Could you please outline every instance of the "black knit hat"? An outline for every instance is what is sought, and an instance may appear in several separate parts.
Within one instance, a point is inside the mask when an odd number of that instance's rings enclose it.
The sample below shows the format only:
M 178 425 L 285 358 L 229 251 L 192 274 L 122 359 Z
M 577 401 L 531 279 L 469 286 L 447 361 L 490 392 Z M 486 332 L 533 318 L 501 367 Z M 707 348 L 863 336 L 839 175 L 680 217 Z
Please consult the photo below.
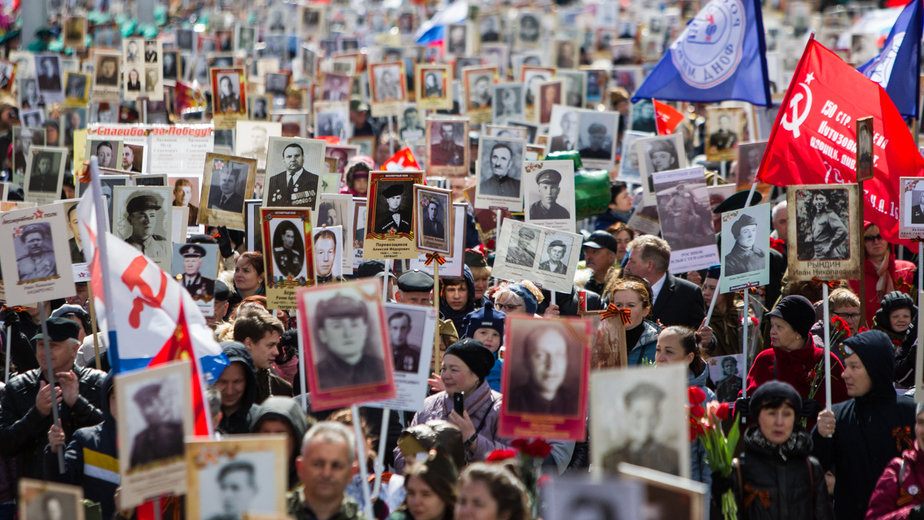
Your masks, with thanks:
M 755 421 L 759 416 L 761 410 L 771 403 L 775 404 L 782 400 L 789 401 L 797 414 L 801 413 L 802 405 L 802 401 L 798 392 L 788 383 L 775 380 L 771 380 L 758 387 L 751 397 L 748 404 L 749 413 Z
M 469 338 L 464 338 L 459 341 L 451 345 L 446 351 L 444 355 L 453 355 L 461 359 L 469 368 L 474 373 L 482 380 L 488 376 L 495 363 L 495 358 L 491 351 L 487 348 L 479 341 Z
M 809 300 L 803 296 L 799 295 L 792 295 L 782 298 L 774 309 L 765 315 L 769 317 L 776 317 L 782 319 L 788 323 L 796 333 L 800 334 L 803 338 L 807 338 L 812 326 L 815 322 L 815 311 L 813 306 Z

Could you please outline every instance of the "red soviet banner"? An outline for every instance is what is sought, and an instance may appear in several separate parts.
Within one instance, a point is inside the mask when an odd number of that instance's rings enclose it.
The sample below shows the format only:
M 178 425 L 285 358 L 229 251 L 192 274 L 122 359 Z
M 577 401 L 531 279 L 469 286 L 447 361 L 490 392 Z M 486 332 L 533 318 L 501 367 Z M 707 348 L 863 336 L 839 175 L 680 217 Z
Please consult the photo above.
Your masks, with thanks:
M 904 121 L 884 89 L 855 70 L 835 54 L 811 38 L 798 65 L 774 125 L 758 174 L 761 181 L 780 186 L 804 184 L 856 183 L 856 156 L 855 125 L 857 118 L 873 116 L 873 148 L 874 178 L 864 182 L 864 217 L 878 226 L 883 237 L 894 243 L 898 242 L 899 199 L 898 194 L 899 176 L 921 176 L 924 162 Z

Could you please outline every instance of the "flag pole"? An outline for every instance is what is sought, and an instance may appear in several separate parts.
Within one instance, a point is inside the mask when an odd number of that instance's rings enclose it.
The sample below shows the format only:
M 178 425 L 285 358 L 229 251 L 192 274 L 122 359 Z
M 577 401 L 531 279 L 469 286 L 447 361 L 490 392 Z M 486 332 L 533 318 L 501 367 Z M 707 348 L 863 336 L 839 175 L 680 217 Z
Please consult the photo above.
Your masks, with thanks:
M 42 341 L 46 363 L 46 377 L 51 393 L 51 408 L 53 424 L 61 429 L 61 422 L 59 417 L 54 372 L 51 362 L 52 358 L 50 348 L 50 343 L 47 321 L 47 313 L 44 301 L 39 301 L 38 305 L 40 313 Z M 57 455 L 59 472 L 61 474 L 65 474 L 64 446 L 60 445 L 56 451 Z
M 109 340 L 108 350 L 111 368 L 114 373 L 118 373 L 120 369 L 118 350 L 116 324 L 113 314 L 111 291 L 109 285 L 105 282 L 105 278 L 109 273 L 109 260 L 107 252 L 107 239 L 108 229 L 107 220 L 108 210 L 103 200 L 99 176 L 98 157 L 91 156 L 89 168 L 91 185 L 93 189 L 95 210 L 96 214 L 97 241 L 95 249 L 96 259 L 98 259 L 101 273 L 101 279 L 97 281 L 102 285 L 103 289 L 104 308 L 107 316 L 107 324 Z M 91 278 L 93 273 L 91 267 Z
M 91 332 L 93 336 L 93 341 L 95 364 L 97 370 L 102 370 L 99 347 L 98 326 L 96 319 L 95 305 L 91 303 L 88 307 L 89 307 L 90 320 L 91 324 Z M 92 286 L 92 281 L 87 284 L 90 302 L 95 302 Z

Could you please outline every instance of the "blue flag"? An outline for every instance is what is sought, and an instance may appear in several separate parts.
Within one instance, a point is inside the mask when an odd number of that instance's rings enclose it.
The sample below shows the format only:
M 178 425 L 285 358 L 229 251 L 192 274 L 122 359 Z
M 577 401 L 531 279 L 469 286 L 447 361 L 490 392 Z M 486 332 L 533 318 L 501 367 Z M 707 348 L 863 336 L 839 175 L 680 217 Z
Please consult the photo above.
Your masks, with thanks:
M 922 15 L 921 0 L 911 0 L 901 12 L 891 30 L 881 53 L 856 69 L 873 81 L 879 83 L 886 91 L 903 117 L 910 118 L 918 116 L 919 82 L 919 60 L 924 19 Z
M 765 39 L 759 0 L 711 0 L 688 24 L 677 40 L 672 43 L 668 50 L 634 94 L 631 101 L 648 98 L 694 102 L 718 102 L 728 100 L 739 100 L 762 106 L 770 105 L 771 99 L 767 72 Z

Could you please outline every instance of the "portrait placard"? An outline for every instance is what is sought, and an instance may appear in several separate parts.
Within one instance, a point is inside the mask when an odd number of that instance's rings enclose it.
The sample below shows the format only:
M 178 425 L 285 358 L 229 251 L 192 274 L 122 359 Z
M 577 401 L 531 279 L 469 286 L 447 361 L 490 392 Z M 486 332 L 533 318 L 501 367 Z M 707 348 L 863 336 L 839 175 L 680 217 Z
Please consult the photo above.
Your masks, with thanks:
M 543 43 L 542 17 L 542 13 L 538 11 L 532 11 L 520 10 L 516 25 L 515 36 L 515 48 L 520 49 L 541 47 Z
M 223 518 L 275 518 L 274 514 L 285 510 L 285 498 L 289 460 L 286 446 L 287 440 L 284 434 L 236 435 L 217 440 L 191 438 L 186 442 L 185 479 L 188 483 L 185 517 L 190 520 L 207 520 Z
M 426 64 L 415 64 L 415 75 L 416 99 L 418 107 L 423 110 L 446 110 L 452 108 L 452 78 L 450 65 L 430 63 Z
M 306 208 L 277 209 L 260 207 L 260 219 L 263 242 L 265 282 L 267 302 L 269 308 L 296 309 L 296 289 L 314 284 L 314 273 L 310 214 L 310 210 Z
M 326 146 L 324 140 L 280 137 L 269 137 L 266 164 L 266 184 L 263 191 L 264 207 L 306 207 L 315 210 L 317 202 L 320 174 L 326 172 L 324 161 Z
M 321 193 L 317 211 L 312 213 L 313 223 L 313 228 L 323 227 L 342 226 L 342 232 L 342 244 L 342 274 L 352 274 L 353 268 L 353 213 L 352 209 L 353 197 L 348 194 Z
M 41 520 L 62 519 L 85 520 L 85 509 L 82 502 L 83 496 L 83 489 L 79 486 L 32 479 L 23 477 L 19 479 L 18 496 L 18 518 L 24 520 Z
M 67 149 L 62 147 L 31 146 L 27 154 L 26 175 L 24 183 L 25 189 L 24 200 L 35 202 L 39 205 L 50 204 L 60 199 L 66 161 Z
M 737 191 L 749 190 L 754 180 L 757 176 L 758 171 L 762 157 L 767 147 L 768 141 L 740 143 L 738 149 Z M 756 190 L 763 196 L 765 200 L 768 200 L 773 187 L 769 184 L 758 181 Z
M 71 47 L 76 50 L 82 50 L 86 48 L 87 18 L 82 16 L 68 16 L 64 22 L 64 30 L 63 45 L 66 47 Z
M 363 254 L 365 259 L 398 258 L 414 258 L 418 256 L 416 245 L 416 229 L 414 223 L 413 184 L 423 184 L 423 172 L 406 172 L 396 173 L 380 171 L 374 171 L 369 174 L 368 198 L 369 202 Z
M 198 223 L 211 226 L 226 226 L 232 229 L 244 230 L 244 201 L 253 191 L 256 173 L 256 159 L 209 153 L 206 160 L 206 165 L 203 177 L 203 187 L 200 200 L 200 209 Z
M 88 158 L 95 155 L 98 159 L 98 166 L 101 168 L 118 169 L 123 153 L 123 140 L 111 139 L 96 137 L 89 137 L 86 141 L 86 148 L 85 157 Z
M 157 497 L 174 494 L 178 495 L 186 493 L 186 474 L 184 438 L 193 433 L 193 415 L 191 399 L 190 360 L 182 360 L 119 375 L 115 380 L 117 416 L 123 419 L 116 422 L 119 437 L 118 450 L 118 462 L 121 481 L 120 507 L 131 508 Z
M 470 160 L 469 125 L 469 120 L 465 118 L 440 116 L 427 118 L 426 123 L 427 156 L 426 167 L 428 173 L 434 175 L 444 175 L 449 176 L 466 175 L 469 169 Z
M 873 120 L 872 116 L 867 116 L 856 120 L 857 156 L 857 164 L 856 169 L 858 182 L 872 179 L 874 175 L 873 170 Z
M 706 120 L 706 156 L 709 161 L 729 161 L 737 158 L 736 146 L 744 134 L 746 121 L 743 108 L 717 108 L 713 107 L 708 110 Z
M 302 368 L 308 376 L 313 409 L 322 410 L 387 399 L 396 397 L 392 354 L 387 336 L 381 293 L 381 282 L 371 278 L 340 284 L 334 284 L 302 289 L 297 292 L 299 337 L 303 344 L 305 364 Z
M 91 82 L 91 75 L 77 72 L 65 71 L 64 81 L 65 103 L 72 106 L 85 106 L 89 95 Z
M 608 519 L 632 519 L 647 518 L 644 503 L 644 489 L 639 483 L 626 480 L 613 478 L 597 479 L 586 475 L 553 478 L 547 485 L 547 501 L 546 505 L 549 518 L 592 518 L 597 520 Z M 660 520 L 686 520 L 682 517 L 652 516 Z
M 366 233 L 367 198 L 354 197 L 351 209 L 353 232 L 353 256 L 352 265 L 353 269 L 357 269 L 363 262 L 364 244 Z
M 90 272 L 83 253 L 83 249 L 79 232 L 79 222 L 76 210 L 79 199 L 69 199 L 62 202 L 67 224 L 67 236 L 69 253 L 75 282 L 83 282 L 90 281 Z
M 766 285 L 769 283 L 769 238 L 772 230 L 770 216 L 771 204 L 763 204 L 721 213 L 721 239 L 722 249 L 720 286 L 719 290 L 722 294 L 742 289 Z
M 493 91 L 492 96 L 494 100 L 492 119 L 493 123 L 502 125 L 506 124 L 512 120 L 520 121 L 525 120 L 526 116 L 524 105 L 524 83 L 500 83 L 492 86 Z
M 857 222 L 859 198 L 857 184 L 836 184 L 832 185 L 801 185 L 788 187 L 787 192 L 788 231 L 787 235 L 789 276 L 792 280 L 797 281 L 817 279 L 826 280 L 857 279 L 860 275 L 859 248 L 864 246 L 860 241 Z
M 174 176 L 172 175 L 167 177 L 167 183 L 172 189 L 172 207 L 184 207 L 188 209 L 187 227 L 197 227 L 199 206 L 195 205 L 200 201 L 200 177 L 196 176 Z
M 590 434 L 594 441 L 591 452 L 592 466 L 599 473 L 615 474 L 623 462 L 647 467 L 671 474 L 687 477 L 690 472 L 690 445 L 688 433 L 689 420 L 685 407 L 687 403 L 687 367 L 683 363 L 668 366 L 594 371 L 590 377 Z
M 278 122 L 237 120 L 236 126 L 234 154 L 238 156 L 247 157 L 256 159 L 258 171 L 266 170 L 267 154 L 268 145 L 270 137 L 282 137 L 282 125 Z
M 57 54 L 36 54 L 35 57 L 36 82 L 37 80 L 38 92 L 46 105 L 64 102 L 63 73 L 61 61 L 61 56 Z M 33 109 L 38 107 L 32 106 Z
M 899 200 L 901 217 L 899 220 L 899 238 L 906 239 L 911 239 L 924 237 L 924 181 L 919 177 L 900 177 L 900 190 L 901 196 Z
M 688 164 L 684 149 L 682 133 L 673 133 L 675 134 L 638 139 L 635 145 L 638 156 L 643 190 L 643 204 L 648 205 L 653 205 L 657 203 L 652 177 L 653 173 L 686 168 Z
M 447 25 L 445 29 L 446 37 L 444 43 L 444 55 L 453 57 L 464 56 L 469 54 L 474 46 L 470 42 L 468 24 L 464 23 L 456 23 Z
M 658 518 L 684 520 L 706 520 L 706 503 L 708 499 L 709 487 L 701 482 L 669 474 L 652 469 L 627 463 L 621 463 L 618 468 L 622 483 L 636 481 L 644 485 L 644 499 L 642 507 L 646 510 L 659 512 Z
M 441 276 L 456 277 L 462 277 L 464 261 L 464 243 L 466 215 L 468 203 L 453 203 L 453 214 L 452 255 L 445 257 L 446 263 L 440 265 L 439 270 Z M 409 268 L 424 271 L 432 276 L 434 272 L 433 263 L 426 265 L 427 257 L 426 253 L 421 252 L 417 258 L 409 260 Z
M 743 370 L 746 366 L 743 354 L 733 354 L 729 355 L 710 357 L 707 361 L 710 379 L 716 384 L 715 391 L 717 399 L 721 402 L 734 402 L 742 389 L 742 385 L 744 374 Z
M 312 227 L 312 234 L 315 275 L 315 283 L 320 284 L 338 280 L 343 274 L 342 266 L 344 249 L 343 226 L 337 225 L 336 226 Z
M 487 209 L 493 207 L 501 207 L 514 211 L 521 211 L 523 207 L 521 180 L 525 142 L 521 139 L 480 136 L 478 150 L 479 158 L 476 168 L 476 176 L 479 180 L 477 187 L 474 208 Z
M 453 213 L 450 209 L 452 205 L 451 200 L 451 191 L 415 184 L 413 188 L 415 220 L 417 227 L 417 242 L 416 246 L 418 250 L 440 253 L 447 256 L 452 254 L 452 238 L 448 232 L 453 229 L 452 224 Z
M 319 138 L 327 136 L 333 136 L 345 140 L 351 137 L 352 126 L 348 124 L 349 122 L 349 107 L 348 103 L 336 102 L 329 103 L 319 102 L 314 103 L 314 121 L 315 125 L 314 132 L 315 137 Z
M 498 435 L 509 438 L 528 437 L 561 440 L 581 440 L 586 438 L 587 385 L 590 361 L 590 344 L 593 333 L 590 320 L 575 318 L 562 318 L 551 320 L 523 315 L 508 315 L 506 323 L 504 344 L 506 348 L 502 392 L 508 398 L 503 401 L 498 424 Z
M 659 172 L 652 175 L 662 236 L 671 247 L 670 268 L 671 273 L 678 273 L 707 268 L 719 262 L 708 192 L 703 166 L 697 166 L 689 168 Z
M 324 153 L 325 155 L 325 162 L 328 166 L 328 172 L 336 172 L 340 174 L 345 174 L 347 164 L 351 158 L 357 155 L 359 151 L 359 147 L 354 145 L 326 145 Z
M 132 185 L 137 186 L 167 186 L 167 178 L 166 174 L 138 174 L 138 175 L 131 175 Z M 131 149 L 131 145 L 126 145 L 125 150 Z
M 258 199 L 247 199 L 245 202 L 245 240 L 247 251 L 257 251 L 263 253 L 263 245 L 260 209 L 262 205 L 262 201 Z
M 168 201 L 173 197 L 169 187 L 151 187 L 113 186 L 113 214 L 112 229 L 115 234 L 140 251 L 156 263 L 163 271 L 170 272 L 172 256 L 171 238 L 172 222 L 171 206 Z
M 575 207 L 574 162 L 569 160 L 551 160 L 549 161 L 525 161 L 523 170 L 525 221 L 531 223 L 566 232 L 573 232 L 575 228 Z
M 615 163 L 617 138 L 619 125 L 619 112 L 615 111 L 603 112 L 586 109 L 578 109 L 578 115 L 577 140 L 579 154 L 586 168 L 600 168 L 608 171 L 613 169 Z
M 171 273 L 175 278 L 190 294 L 204 316 L 209 317 L 213 315 L 214 309 L 214 290 L 215 280 L 218 273 L 219 251 L 218 244 L 173 243 L 172 267 Z
M 563 83 L 562 103 L 566 105 L 579 108 L 584 106 L 584 101 L 586 88 L 585 84 L 587 80 L 587 71 L 570 69 L 572 70 L 559 69 L 555 77 L 560 79 Z
M 618 180 L 628 183 L 637 184 L 641 184 L 640 161 L 638 150 L 635 144 L 640 139 L 652 136 L 653 134 L 638 131 L 626 130 L 621 141 L 622 147 L 620 157 Z
M 497 66 L 491 67 L 473 66 L 462 68 L 462 74 L 465 96 L 466 115 L 472 124 L 479 124 L 491 121 L 492 109 L 492 85 L 497 82 L 498 70 Z
M 506 218 L 501 226 L 493 274 L 495 278 L 513 281 L 527 279 L 540 283 L 545 290 L 570 293 L 574 274 L 580 255 L 582 240 L 580 235 L 551 229 Z
M 372 115 L 376 117 L 389 116 L 397 116 L 400 105 L 407 101 L 407 89 L 404 62 L 400 61 L 395 62 L 375 63 L 369 65 L 369 83 L 371 95 L 371 107 Z
M 243 68 L 226 67 L 228 68 L 213 68 L 209 70 L 212 95 L 212 101 L 213 119 L 216 129 L 234 129 L 237 120 L 242 119 L 246 120 L 248 116 L 247 101 L 246 75 Z
M 25 187 L 25 177 L 30 148 L 35 145 L 42 146 L 46 144 L 46 136 L 44 128 L 38 127 L 33 128 L 16 125 L 12 129 L 12 139 L 13 143 L 12 164 L 13 169 L 11 182 Z M 48 143 L 53 146 L 56 143 Z
M 541 125 L 545 125 L 549 123 L 551 119 L 553 106 L 564 104 L 564 88 L 563 81 L 557 79 L 539 82 L 535 87 L 536 100 L 538 105 L 534 111 L 533 117 L 533 121 Z
M 430 372 L 437 318 L 436 308 L 432 308 L 394 303 L 385 303 L 384 307 L 390 347 L 393 355 L 394 376 L 396 392 L 396 398 L 367 404 L 366 406 L 413 412 L 421 409 L 427 394 L 427 381 Z
M 72 296 L 74 292 L 74 282 L 67 236 L 67 225 L 63 203 L 0 212 L 0 265 L 2 269 L 6 304 L 10 306 L 27 304 Z
M 326 101 L 349 101 L 351 83 L 351 76 L 346 74 L 325 73 L 322 80 L 321 87 L 321 100 Z

